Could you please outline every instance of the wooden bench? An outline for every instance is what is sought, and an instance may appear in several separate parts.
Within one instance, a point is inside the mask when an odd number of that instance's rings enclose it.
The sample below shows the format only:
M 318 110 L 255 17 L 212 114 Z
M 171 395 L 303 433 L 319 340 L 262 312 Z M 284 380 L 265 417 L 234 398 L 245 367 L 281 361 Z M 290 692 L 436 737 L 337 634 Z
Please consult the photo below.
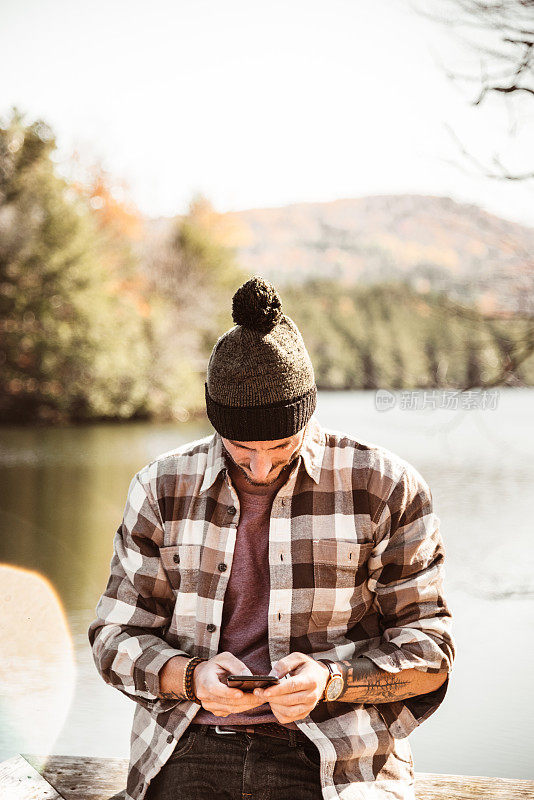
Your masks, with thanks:
M 52 755 L 47 758 L 28 754 L 24 757 L 19 755 L 0 763 L 0 800 L 74 800 L 121 800 L 126 781 L 128 764 L 126 759 L 107 759 L 87 757 Z M 534 781 L 497 778 L 425 773 L 416 773 L 416 800 L 479 800 L 485 798 L 492 800 L 534 800 Z

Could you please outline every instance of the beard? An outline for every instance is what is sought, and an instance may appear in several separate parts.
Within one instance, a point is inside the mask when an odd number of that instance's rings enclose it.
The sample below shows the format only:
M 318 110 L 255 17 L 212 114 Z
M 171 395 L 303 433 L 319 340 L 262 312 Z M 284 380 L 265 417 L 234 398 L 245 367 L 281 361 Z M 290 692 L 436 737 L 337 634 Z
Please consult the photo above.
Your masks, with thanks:
M 249 484 L 258 487 L 265 487 L 276 483 L 280 478 L 283 473 L 288 474 L 295 461 L 297 460 L 300 454 L 304 439 L 297 449 L 292 455 L 286 465 L 285 464 L 276 477 L 270 480 L 261 482 L 254 481 L 241 465 L 237 463 L 223 445 L 224 454 L 227 466 L 234 466 Z

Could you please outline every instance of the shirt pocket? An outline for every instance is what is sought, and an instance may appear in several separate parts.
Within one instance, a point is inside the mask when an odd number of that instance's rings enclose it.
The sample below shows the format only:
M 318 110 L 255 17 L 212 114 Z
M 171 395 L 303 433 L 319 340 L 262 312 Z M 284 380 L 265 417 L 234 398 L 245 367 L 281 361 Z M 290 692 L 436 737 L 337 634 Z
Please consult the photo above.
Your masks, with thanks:
M 362 603 L 363 596 L 366 590 L 368 573 L 367 562 L 374 543 L 370 542 L 358 543 L 353 540 L 335 539 L 316 539 L 312 541 L 313 551 L 313 569 L 314 585 L 311 618 L 315 626 L 324 629 L 335 627 L 345 628 L 355 608 Z
M 196 588 L 200 566 L 200 555 L 201 545 L 197 544 L 179 544 L 177 545 L 160 547 L 160 555 L 162 563 L 172 588 L 176 591 L 191 591 L 192 585 Z

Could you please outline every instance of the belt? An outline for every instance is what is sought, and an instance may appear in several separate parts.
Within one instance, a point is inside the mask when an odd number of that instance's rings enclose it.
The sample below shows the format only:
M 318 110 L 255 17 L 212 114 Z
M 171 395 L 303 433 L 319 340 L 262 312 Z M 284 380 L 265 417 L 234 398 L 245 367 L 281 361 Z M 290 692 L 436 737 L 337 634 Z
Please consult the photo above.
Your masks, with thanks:
M 256 725 L 204 725 L 196 723 L 191 723 L 190 727 L 199 728 L 212 731 L 218 734 L 248 733 L 255 735 L 265 735 L 290 741 L 293 739 L 303 743 L 309 743 L 310 739 L 303 733 L 299 730 L 289 729 L 278 723 L 263 723 Z

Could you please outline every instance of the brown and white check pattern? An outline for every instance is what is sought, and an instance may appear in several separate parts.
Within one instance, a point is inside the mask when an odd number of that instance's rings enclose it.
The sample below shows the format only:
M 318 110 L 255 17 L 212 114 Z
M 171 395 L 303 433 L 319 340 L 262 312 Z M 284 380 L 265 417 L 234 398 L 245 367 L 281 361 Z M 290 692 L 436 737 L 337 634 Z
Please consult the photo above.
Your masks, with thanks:
M 437 691 L 402 701 L 370 705 L 337 701 L 319 704 L 298 726 L 317 746 L 321 756 L 320 776 L 324 800 L 405 800 L 413 797 L 414 773 L 408 734 L 438 708 L 446 693 L 455 653 L 451 627 L 452 618 L 442 592 L 443 544 L 428 485 L 414 467 L 381 445 L 360 441 L 322 426 L 314 415 L 308 423 L 300 456 L 273 502 L 269 535 L 270 602 L 268 615 L 269 649 L 272 663 L 294 651 L 320 658 L 350 660 L 364 655 L 388 673 L 410 668 L 448 675 Z M 148 785 L 166 761 L 201 706 L 188 700 L 159 700 L 159 672 L 167 660 L 177 654 L 209 658 L 217 654 L 225 591 L 231 569 L 239 514 L 239 498 L 227 474 L 227 461 L 218 432 L 161 455 L 136 473 L 130 485 L 122 522 L 114 536 L 110 576 L 88 632 L 96 667 L 103 679 L 136 702 L 125 800 L 143 800 Z

